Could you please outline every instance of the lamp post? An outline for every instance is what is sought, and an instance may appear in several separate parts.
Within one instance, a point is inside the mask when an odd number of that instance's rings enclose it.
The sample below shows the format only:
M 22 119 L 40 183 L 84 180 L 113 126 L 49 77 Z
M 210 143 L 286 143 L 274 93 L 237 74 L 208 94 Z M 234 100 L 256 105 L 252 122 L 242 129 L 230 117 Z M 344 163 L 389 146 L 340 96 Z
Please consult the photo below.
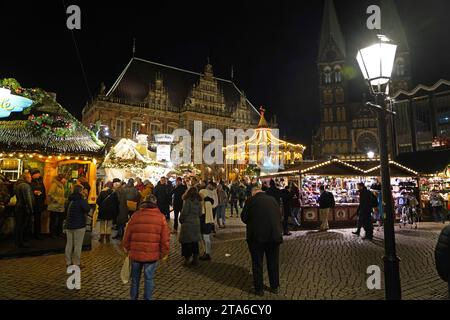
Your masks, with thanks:
M 401 291 L 399 267 L 400 260 L 396 254 L 394 222 L 394 207 L 390 181 L 387 128 L 387 115 L 395 115 L 395 113 L 388 109 L 388 101 L 389 85 L 393 68 L 397 46 L 388 42 L 390 40 L 383 36 L 379 36 L 379 42 L 373 45 L 360 50 L 357 55 L 357 60 L 365 79 L 368 81 L 371 92 L 374 97 L 375 103 L 368 102 L 367 105 L 373 108 L 377 111 L 378 119 L 378 127 L 380 150 L 380 157 L 382 188 L 382 194 L 386 215 L 384 227 L 384 232 L 385 254 L 384 258 L 385 290 L 385 298 L 388 300 L 401 300 Z

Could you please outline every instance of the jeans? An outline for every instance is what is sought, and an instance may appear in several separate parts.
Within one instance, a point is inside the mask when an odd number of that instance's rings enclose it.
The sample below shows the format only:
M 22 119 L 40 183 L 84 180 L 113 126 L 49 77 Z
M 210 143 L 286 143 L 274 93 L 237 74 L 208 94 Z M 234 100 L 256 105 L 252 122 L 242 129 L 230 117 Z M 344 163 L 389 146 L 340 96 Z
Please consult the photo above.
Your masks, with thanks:
M 210 255 L 211 253 L 212 247 L 211 243 L 211 239 L 210 234 L 203 234 L 203 238 L 205 246 L 205 254 L 206 254 Z
M 226 221 L 226 213 L 225 215 L 226 209 L 226 205 L 221 205 L 216 208 L 217 217 L 217 221 L 219 225 L 221 225 L 220 220 L 222 220 L 222 225 L 225 225 Z
M 264 287 L 263 280 L 263 265 L 264 255 L 266 256 L 268 275 L 269 275 L 270 287 L 274 289 L 278 289 L 280 285 L 279 280 L 279 243 L 265 243 L 253 242 L 249 241 L 248 244 L 251 256 L 252 262 L 252 268 L 254 284 L 256 291 L 262 291 Z
M 180 211 L 181 213 L 181 208 L 174 208 L 173 213 L 174 211 L 174 230 L 176 231 L 178 230 L 179 220 L 178 222 Z
M 294 221 L 298 227 L 299 225 L 300 227 L 301 222 L 300 224 L 299 219 L 300 207 L 293 207 L 291 210 L 291 215 L 294 220 Z
M 161 205 L 158 207 L 161 213 L 165 215 L 167 221 L 170 221 L 170 207 L 167 205 Z
M 236 211 L 236 215 L 239 216 L 238 204 L 238 200 L 236 199 L 232 199 L 231 202 L 231 216 L 233 216 L 233 209 L 234 207 Z
M 154 274 L 157 266 L 156 262 L 143 263 L 134 261 L 132 261 L 131 266 L 131 285 L 130 294 L 131 300 L 137 300 L 139 295 L 140 278 L 141 278 L 142 269 L 144 269 L 144 300 L 152 300 L 152 296 L 154 284 Z
M 82 229 L 66 230 L 67 241 L 66 242 L 65 253 L 66 265 L 75 265 L 79 266 L 80 264 L 81 256 L 83 241 L 86 230 L 86 228 L 80 228 Z
M 365 233 L 365 237 L 368 239 L 372 239 L 373 237 L 373 229 L 372 218 L 370 213 L 363 213 L 365 214 L 360 214 L 359 218 L 358 227 L 358 233 L 362 226 L 362 228 L 364 228 Z
M 199 253 L 199 244 L 198 242 L 194 242 L 192 243 L 183 243 L 181 244 L 182 250 L 182 256 L 186 258 L 190 258 L 192 256 L 197 255 L 198 257 Z

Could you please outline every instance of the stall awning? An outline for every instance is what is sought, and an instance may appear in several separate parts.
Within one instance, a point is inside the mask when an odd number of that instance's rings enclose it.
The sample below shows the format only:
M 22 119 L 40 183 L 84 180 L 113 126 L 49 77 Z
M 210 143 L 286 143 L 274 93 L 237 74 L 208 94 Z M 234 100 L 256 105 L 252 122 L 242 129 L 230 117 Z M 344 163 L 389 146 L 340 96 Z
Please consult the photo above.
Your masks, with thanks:
M 323 161 L 305 162 L 288 170 L 274 174 L 266 176 L 262 176 L 261 178 L 269 178 L 282 177 L 304 175 L 331 176 L 365 176 L 365 171 L 352 164 L 337 159 L 333 159 L 328 161 Z
M 321 161 L 305 162 L 289 169 L 289 170 L 266 176 L 262 176 L 261 178 L 269 178 L 284 177 L 304 175 L 329 176 L 343 176 L 348 177 L 357 176 L 380 176 L 380 165 L 378 161 L 358 161 L 354 162 L 352 161 L 346 162 L 337 159 L 333 159 L 328 161 Z M 390 161 L 390 172 L 392 177 L 414 177 L 418 175 L 418 172 L 399 163 L 394 161 Z

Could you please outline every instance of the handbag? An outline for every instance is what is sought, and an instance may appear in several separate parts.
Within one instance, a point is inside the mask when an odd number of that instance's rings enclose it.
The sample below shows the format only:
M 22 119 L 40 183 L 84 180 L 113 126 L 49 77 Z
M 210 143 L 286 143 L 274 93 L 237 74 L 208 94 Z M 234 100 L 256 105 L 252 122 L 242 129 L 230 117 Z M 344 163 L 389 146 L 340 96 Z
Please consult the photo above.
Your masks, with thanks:
M 121 271 L 120 276 L 123 284 L 128 284 L 130 280 L 131 274 L 131 270 L 130 261 L 128 255 L 125 258 Z
M 137 209 L 137 203 L 136 201 L 128 200 L 127 201 L 127 206 L 129 211 L 136 211 Z

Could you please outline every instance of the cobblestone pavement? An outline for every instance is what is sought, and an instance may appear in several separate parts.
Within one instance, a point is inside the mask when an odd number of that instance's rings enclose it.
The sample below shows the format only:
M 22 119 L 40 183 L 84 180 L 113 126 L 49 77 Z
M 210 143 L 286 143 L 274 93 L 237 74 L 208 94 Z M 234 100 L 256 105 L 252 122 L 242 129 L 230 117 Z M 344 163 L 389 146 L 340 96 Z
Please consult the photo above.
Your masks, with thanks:
M 375 300 L 384 298 L 384 290 L 369 291 L 366 286 L 367 266 L 378 265 L 382 268 L 382 258 L 384 251 L 381 231 L 376 231 L 374 242 L 366 242 L 352 235 L 350 228 L 322 233 L 311 231 L 295 231 L 291 237 L 285 237 L 285 243 L 281 246 L 280 261 L 281 287 L 279 295 L 266 293 L 263 299 L 293 299 L 297 300 L 310 299 L 318 300 L 327 299 L 352 299 Z M 119 276 L 124 256 L 118 243 L 101 245 L 94 241 L 93 250 L 82 254 L 82 287 L 80 291 L 71 291 L 66 288 L 65 264 L 63 255 L 56 255 L 0 261 L 0 299 L 100 299 L 128 299 L 129 286 L 122 284 Z M 237 218 L 231 218 L 227 228 L 219 231 L 213 242 L 213 260 L 209 262 L 201 262 L 197 268 L 186 268 L 182 266 L 181 250 L 174 235 L 171 240 L 171 251 L 168 263 L 160 263 L 157 269 L 154 295 L 154 299 L 233 300 L 262 300 L 252 294 L 251 264 L 245 240 L 245 228 Z M 397 229 L 397 247 L 401 262 L 400 266 L 403 294 L 403 299 L 447 299 L 447 285 L 439 279 L 434 267 L 434 249 L 442 224 L 424 223 L 419 230 Z M 268 284 L 267 274 L 264 282 Z

